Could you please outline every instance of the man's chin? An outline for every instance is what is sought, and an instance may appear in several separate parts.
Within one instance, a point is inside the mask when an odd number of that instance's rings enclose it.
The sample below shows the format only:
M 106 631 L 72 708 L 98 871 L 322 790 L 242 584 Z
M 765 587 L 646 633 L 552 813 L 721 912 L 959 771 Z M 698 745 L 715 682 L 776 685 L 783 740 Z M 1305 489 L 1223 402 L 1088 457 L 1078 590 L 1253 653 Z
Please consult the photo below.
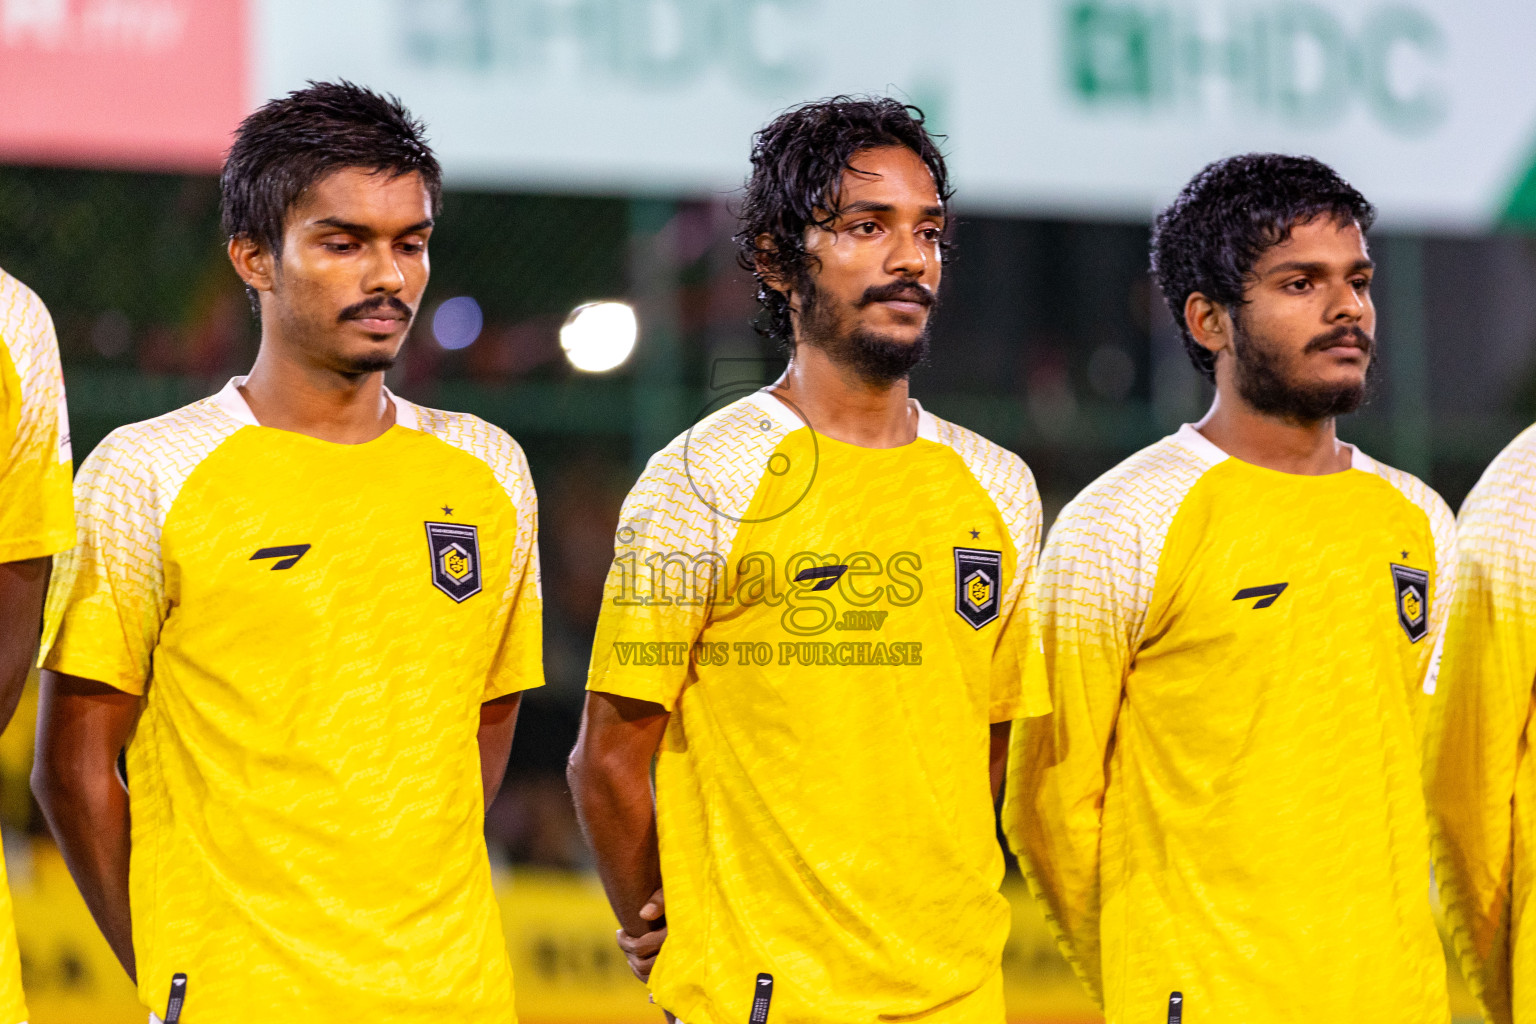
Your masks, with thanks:
M 378 351 L 345 355 L 338 359 L 336 367 L 337 371 L 347 375 L 363 375 L 386 371 L 394 366 L 397 360 L 397 352 Z

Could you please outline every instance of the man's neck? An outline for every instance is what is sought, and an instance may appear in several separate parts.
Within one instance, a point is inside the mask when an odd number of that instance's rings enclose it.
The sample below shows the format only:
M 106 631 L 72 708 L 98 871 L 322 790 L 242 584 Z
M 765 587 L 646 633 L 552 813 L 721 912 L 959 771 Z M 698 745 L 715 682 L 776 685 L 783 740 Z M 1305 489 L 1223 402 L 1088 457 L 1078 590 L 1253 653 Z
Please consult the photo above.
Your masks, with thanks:
M 1241 399 L 1219 392 L 1211 408 L 1194 426 L 1204 437 L 1229 455 L 1246 462 L 1276 471 L 1300 475 L 1322 475 L 1341 472 L 1351 467 L 1352 448 L 1338 441 L 1333 417 L 1305 424 L 1258 412 Z
M 249 375 L 239 389 L 260 425 L 296 432 L 330 442 L 344 444 L 366 443 L 384 434 L 395 423 L 395 407 L 384 394 L 382 371 L 353 376 L 301 363 L 274 354 L 271 347 L 264 344 Z
M 833 362 L 821 348 L 799 343 L 784 374 L 769 389 L 774 395 L 783 399 L 805 418 L 817 433 L 853 445 L 871 448 L 894 448 L 910 443 L 917 438 L 918 418 L 910 400 L 907 380 L 901 379 L 886 387 L 872 386 L 847 369 Z

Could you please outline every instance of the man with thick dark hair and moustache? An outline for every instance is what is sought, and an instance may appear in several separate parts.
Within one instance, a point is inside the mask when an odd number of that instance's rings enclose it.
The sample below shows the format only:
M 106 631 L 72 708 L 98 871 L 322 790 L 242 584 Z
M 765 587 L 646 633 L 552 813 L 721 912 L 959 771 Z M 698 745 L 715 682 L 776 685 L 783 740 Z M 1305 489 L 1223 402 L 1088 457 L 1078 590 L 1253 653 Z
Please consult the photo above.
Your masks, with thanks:
M 221 178 L 229 258 L 258 304 L 262 337 L 254 368 L 215 396 L 111 434 L 83 464 L 75 492 L 81 543 L 61 559 L 48 596 L 35 791 L 85 900 L 149 1009 L 186 1024 L 239 1024 L 280 1020 L 513 1023 L 511 974 L 483 836 L 483 812 L 505 772 L 521 691 L 542 682 L 535 497 L 522 451 L 504 432 L 471 416 L 423 408 L 389 394 L 381 382 L 411 327 L 428 281 L 428 243 L 440 203 L 440 171 L 419 124 L 394 99 L 345 83 L 316 84 L 260 107 L 239 126 Z M 114 767 L 126 745 L 126 793 Z
M 690 1024 L 770 1019 L 785 1022 L 897 1019 L 998 1024 L 1004 1019 L 1000 959 L 1009 923 L 993 810 L 1012 719 L 1045 712 L 1035 631 L 1022 595 L 1033 568 L 1041 511 L 1032 477 L 1020 458 L 923 410 L 908 394 L 908 373 L 923 357 L 941 277 L 949 193 L 946 166 L 916 111 L 892 100 L 838 98 L 791 109 L 757 135 L 738 237 L 744 265 L 756 275 L 771 334 L 789 348 L 790 365 L 779 381 L 712 414 L 653 457 L 625 503 L 593 656 L 584 725 L 570 764 L 570 782 L 632 965 L 664 1009 Z
M 1443 501 L 1417 478 L 1379 463 L 1336 438 L 1335 419 L 1361 404 L 1377 341 L 1366 233 L 1375 210 L 1332 170 L 1311 158 L 1246 154 L 1203 169 L 1156 220 L 1151 266 L 1196 367 L 1216 388 L 1208 414 L 1113 468 L 1064 508 L 1040 560 L 1038 604 L 1054 714 L 1015 735 L 1003 826 L 1070 959 L 1111 1023 L 1153 1021 L 1270 1023 L 1342 1019 L 1444 1024 L 1449 1018 L 1444 958 L 1427 898 L 1428 840 L 1418 768 L 1426 685 L 1452 582 L 1453 520 Z

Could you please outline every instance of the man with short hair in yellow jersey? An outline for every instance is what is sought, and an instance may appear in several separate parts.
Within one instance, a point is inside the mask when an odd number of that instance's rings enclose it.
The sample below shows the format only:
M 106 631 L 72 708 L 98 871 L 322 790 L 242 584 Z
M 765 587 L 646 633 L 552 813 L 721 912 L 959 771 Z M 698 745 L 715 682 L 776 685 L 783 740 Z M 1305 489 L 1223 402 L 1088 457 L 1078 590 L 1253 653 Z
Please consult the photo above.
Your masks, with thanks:
M 569 775 L 630 960 L 663 1008 L 689 1024 L 836 1022 L 878 1019 L 1002 1023 L 1001 953 L 1009 922 L 993 808 L 1011 719 L 1046 711 L 1036 637 L 1022 596 L 1035 559 L 1041 508 L 1031 475 L 1019 457 L 925 411 L 908 396 L 908 373 L 924 355 L 941 274 L 949 190 L 945 163 L 916 111 L 893 100 L 836 98 L 790 110 L 757 135 L 738 237 L 744 265 L 756 274 L 770 334 L 789 347 L 790 365 L 779 381 L 708 416 L 652 458 L 625 504 L 594 650 L 585 718 Z
M 1426 738 L 1425 778 L 1437 880 L 1444 912 L 1464 974 L 1489 1024 L 1536 1024 L 1536 917 L 1529 905 L 1536 888 L 1536 759 L 1530 758 L 1532 708 L 1536 705 L 1536 428 L 1528 428 L 1495 459 L 1466 498 L 1458 517 L 1458 572 Z
M 1426 485 L 1338 440 L 1334 420 L 1360 404 L 1377 343 L 1366 237 L 1374 208 L 1331 169 L 1311 158 L 1251 154 L 1205 167 L 1156 220 L 1152 268 L 1194 364 L 1216 387 L 1206 417 L 1126 459 L 1063 509 L 1042 552 L 1037 597 L 1054 714 L 1018 731 L 1011 756 L 1003 827 L 1070 960 L 1112 1024 L 1332 1021 L 1444 1024 L 1449 1018 L 1444 959 L 1428 899 L 1428 839 L 1418 775 L 1426 679 L 1448 600 L 1454 528 L 1448 508 Z
M 82 543 L 60 562 L 48 598 L 35 791 L 87 903 L 148 1007 L 168 1024 L 235 1024 L 282 1020 L 513 1023 L 512 979 L 483 836 L 483 808 L 501 785 L 521 691 L 541 682 L 535 496 L 521 449 L 503 432 L 471 416 L 422 408 L 390 394 L 381 383 L 417 313 L 428 278 L 427 244 L 440 201 L 440 171 L 417 122 L 394 99 L 345 83 L 315 84 L 256 110 L 238 128 L 221 180 L 229 257 L 258 304 L 262 339 L 254 368 L 213 397 L 113 433 L 85 461 L 75 491 Z M 113 768 L 126 744 L 126 793 Z
M 11 722 L 36 657 L 51 557 L 74 545 L 75 529 L 70 487 L 72 458 L 63 379 L 53 323 L 42 301 L 23 283 L 0 269 L 0 731 Z M 16 1024 L 27 1019 L 15 929 L 4 865 L 0 861 L 0 1024 Z

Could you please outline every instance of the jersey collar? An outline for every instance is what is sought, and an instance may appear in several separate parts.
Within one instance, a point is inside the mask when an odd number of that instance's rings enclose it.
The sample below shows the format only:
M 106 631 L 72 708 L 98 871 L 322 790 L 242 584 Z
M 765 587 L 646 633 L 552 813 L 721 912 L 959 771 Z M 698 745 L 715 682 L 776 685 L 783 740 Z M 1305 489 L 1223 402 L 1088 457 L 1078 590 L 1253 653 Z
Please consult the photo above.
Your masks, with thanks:
M 1195 428 L 1193 424 L 1184 423 L 1174 436 L 1185 447 L 1198 456 L 1209 465 L 1213 466 L 1231 457 L 1209 440 Z M 1351 468 L 1374 473 L 1376 464 L 1374 460 L 1352 444 L 1342 441 L 1351 451 Z
M 214 404 L 230 417 L 244 425 L 261 426 L 239 389 L 248 379 L 242 375 L 231 378 L 224 388 L 213 397 Z M 415 430 L 420 429 L 415 405 L 400 398 L 384 387 L 384 394 L 395 407 L 395 425 Z
M 762 389 L 749 396 L 780 428 L 787 432 L 808 426 L 794 409 L 770 391 Z M 934 442 L 939 440 L 936 418 L 922 407 L 916 398 L 908 398 L 909 406 L 918 414 L 918 426 L 917 437 Z

